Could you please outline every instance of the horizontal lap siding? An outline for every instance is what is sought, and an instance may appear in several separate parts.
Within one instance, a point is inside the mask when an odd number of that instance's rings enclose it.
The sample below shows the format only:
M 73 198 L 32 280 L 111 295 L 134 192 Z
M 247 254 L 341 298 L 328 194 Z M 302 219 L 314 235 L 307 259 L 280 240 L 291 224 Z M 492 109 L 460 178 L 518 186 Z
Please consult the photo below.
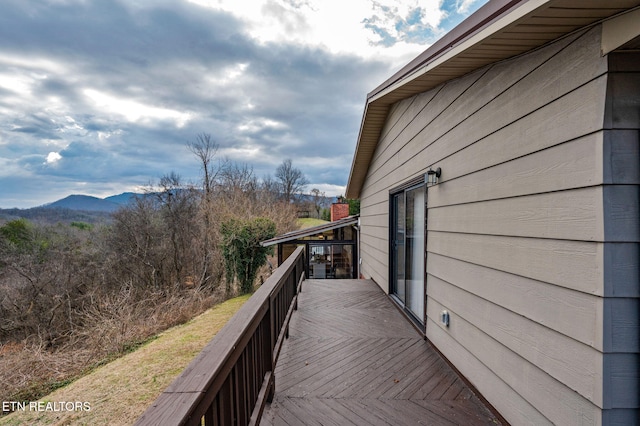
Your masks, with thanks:
M 433 231 L 511 236 L 569 240 L 604 241 L 604 232 L 602 212 L 598 207 L 602 199 L 602 187 L 592 187 L 568 191 L 545 193 L 519 197 L 448 206 L 429 210 L 429 230 Z
M 361 224 L 359 237 L 360 239 L 360 257 L 362 260 L 360 267 L 360 272 L 365 276 L 374 280 L 384 291 L 388 293 L 387 277 L 388 273 L 388 216 L 386 212 L 388 208 L 384 202 L 384 213 L 381 213 L 378 205 L 371 206 L 361 205 Z
M 440 342 L 437 349 L 446 354 L 448 360 L 456 366 L 466 366 L 465 377 L 473 383 L 483 383 L 487 389 L 491 389 L 492 393 L 504 395 L 508 397 L 497 398 L 488 400 L 500 413 L 514 424 L 531 425 L 549 425 L 553 424 L 510 386 L 507 382 L 479 360 L 477 356 L 455 339 L 451 339 L 448 332 L 440 327 L 437 320 L 427 317 L 427 330 L 431 329 L 430 340 Z M 432 299 L 427 300 L 427 311 L 437 311 L 444 308 Z M 486 399 L 489 395 L 485 391 L 483 395 Z
M 602 296 L 604 291 L 602 285 L 604 274 L 602 263 L 604 256 L 604 244 L 588 242 L 482 235 L 430 232 L 428 233 L 427 251 L 470 263 L 485 266 L 502 271 L 589 294 Z
M 623 318 L 611 316 L 623 302 L 605 302 L 606 279 L 627 295 L 637 291 L 624 279 L 638 273 L 637 258 L 632 257 L 640 231 L 627 232 L 639 215 L 637 189 L 602 185 L 638 179 L 637 160 L 628 160 L 637 150 L 637 132 L 617 130 L 615 135 L 603 127 L 608 87 L 607 59 L 600 56 L 600 27 L 595 27 L 523 56 L 487 67 L 392 106 L 361 193 L 363 273 L 388 291 L 389 190 L 426 172 L 431 166 L 442 168 L 441 184 L 428 188 L 427 251 L 427 336 L 507 419 L 515 424 L 552 422 L 558 424 L 600 424 L 608 396 L 603 393 L 603 376 L 613 363 L 607 363 L 605 346 L 635 334 L 637 317 L 624 327 Z M 451 327 L 445 329 L 439 322 L 439 313 L 445 308 L 451 313 Z M 613 375 L 609 389 L 624 388 L 624 379 Z M 602 326 L 608 322 L 619 322 L 613 337 Z M 616 262 L 626 273 L 604 269 Z
M 526 420 L 521 418 L 520 411 L 525 411 L 525 405 L 529 405 L 547 419 L 545 423 L 560 425 L 574 425 L 599 424 L 600 409 L 586 398 L 574 392 L 568 392 L 566 385 L 543 371 L 535 365 L 529 362 L 521 355 L 478 327 L 482 322 L 480 318 L 473 318 L 473 322 L 468 322 L 454 311 L 451 318 L 452 324 L 444 333 L 437 323 L 433 323 L 432 328 L 439 328 L 431 334 L 431 340 L 438 348 L 447 344 L 445 340 L 454 340 L 460 347 L 469 352 L 483 365 L 502 380 L 509 390 L 496 398 L 494 389 L 489 393 L 479 389 L 482 394 L 513 424 L 524 424 Z M 428 307 L 435 311 L 451 308 L 447 305 L 441 304 L 434 298 L 428 301 Z M 505 407 L 508 403 L 504 399 L 521 399 L 527 402 L 511 407 L 514 412 L 508 412 Z M 450 302 L 453 306 L 460 305 L 460 300 Z M 447 358 L 458 355 L 451 353 L 444 353 Z M 462 373 L 467 376 L 469 370 Z
M 602 151 L 603 141 L 603 132 L 597 132 L 525 156 L 516 161 L 508 161 L 490 167 L 491 157 L 485 153 L 480 159 L 476 156 L 465 158 L 465 165 L 457 167 L 454 161 L 459 155 L 437 164 L 450 175 L 456 176 L 456 183 L 440 191 L 435 188 L 430 193 L 429 208 L 433 208 L 466 203 L 472 203 L 486 200 L 507 198 L 552 191 L 559 191 L 584 187 L 586 185 L 596 185 L 601 179 L 603 167 L 601 156 L 597 154 Z M 467 174 L 471 162 L 475 162 L 478 172 Z
M 370 214 L 371 208 L 367 209 L 361 209 L 360 251 L 362 262 L 360 266 L 360 270 L 363 275 L 374 280 L 384 291 L 388 293 L 388 289 L 386 285 L 388 270 L 388 245 L 387 241 L 388 227 L 388 215 L 375 212 Z

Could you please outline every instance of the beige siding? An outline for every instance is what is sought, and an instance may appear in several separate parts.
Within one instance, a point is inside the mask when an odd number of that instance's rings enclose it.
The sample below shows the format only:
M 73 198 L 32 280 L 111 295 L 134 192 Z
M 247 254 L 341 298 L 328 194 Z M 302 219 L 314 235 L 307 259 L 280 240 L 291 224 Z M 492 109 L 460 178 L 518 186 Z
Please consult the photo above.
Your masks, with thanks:
M 468 296 L 463 295 L 460 297 L 476 297 L 492 303 L 513 313 L 517 313 L 519 317 L 543 326 L 547 330 L 574 340 L 586 349 L 591 348 L 602 351 L 602 340 L 600 334 L 600 329 L 603 319 L 603 305 L 601 297 L 527 278 L 499 270 L 439 255 L 434 253 L 429 256 L 428 263 L 429 275 L 449 283 L 455 283 L 456 289 L 466 292 Z M 569 366 L 569 372 L 586 366 Z M 558 355 L 556 359 L 564 359 L 563 355 Z M 510 321 L 501 327 L 511 326 Z M 538 342 L 538 345 L 545 345 L 545 342 Z M 428 294 L 432 295 L 431 287 Z
M 485 299 L 476 294 L 461 289 L 458 284 L 454 285 L 430 274 L 429 279 L 429 297 L 433 302 L 445 307 L 456 315 L 452 320 L 452 325 L 458 318 L 464 320 L 467 326 L 473 325 L 474 329 L 488 335 L 507 349 L 516 353 L 530 363 L 568 386 L 583 398 L 602 406 L 602 372 L 603 356 L 601 352 L 587 344 L 582 343 L 565 334 L 553 330 L 559 325 L 545 317 L 545 322 L 539 323 L 501 305 L 493 299 Z M 551 313 L 550 317 L 563 316 L 565 320 L 574 321 L 566 315 L 551 312 L 552 307 L 559 307 L 569 312 L 579 311 L 584 319 L 586 311 L 581 311 L 570 306 L 570 302 L 552 302 L 548 308 L 538 308 Z M 592 296 L 592 300 L 583 300 L 579 297 L 571 296 L 584 305 L 595 305 L 595 312 L 602 312 L 602 300 Z M 537 294 L 529 299 L 529 303 L 543 302 L 547 299 L 546 295 Z M 592 329 L 597 325 L 592 316 L 585 319 L 585 328 Z M 532 318 L 541 312 L 532 312 Z M 578 334 L 587 334 L 581 330 Z M 486 356 L 495 356 L 487 352 Z
M 601 204 L 603 195 L 603 187 L 590 187 L 569 191 L 553 192 L 466 204 L 462 204 L 430 209 L 428 230 L 433 231 L 450 232 L 470 234 L 483 234 L 569 240 L 604 241 L 603 211 L 594 207 Z
M 521 354 L 506 347 L 500 342 L 476 327 L 475 322 L 471 324 L 452 310 L 451 326 L 445 331 L 437 325 L 433 325 L 434 332 L 430 334 L 431 341 L 438 348 L 444 345 L 443 340 L 455 340 L 461 347 L 470 352 L 484 365 L 501 379 L 512 391 L 492 400 L 493 404 L 498 399 L 506 398 L 511 399 L 517 394 L 530 404 L 554 425 L 589 425 L 598 424 L 600 419 L 600 408 L 581 395 L 568 389 L 566 385 L 526 360 Z M 438 304 L 435 299 L 428 299 L 433 312 L 450 307 Z M 492 389 L 480 389 L 484 396 L 490 395 L 496 397 Z M 522 420 L 516 418 L 508 419 L 514 424 L 523 424 Z M 452 353 L 446 353 L 447 357 L 456 355 Z
M 466 366 L 465 377 L 473 383 L 481 383 L 494 394 L 508 396 L 489 400 L 494 407 L 499 411 L 501 415 L 515 424 L 522 425 L 540 426 L 553 424 L 539 411 L 522 396 L 513 389 L 509 384 L 486 365 L 471 351 L 456 340 L 451 338 L 448 332 L 439 327 L 435 320 L 427 318 L 427 329 L 433 330 L 429 337 L 439 350 L 446 354 L 448 360 L 456 366 Z M 432 311 L 441 309 L 442 307 L 429 298 L 427 309 Z M 483 396 L 487 397 L 486 391 Z
M 392 106 L 361 193 L 361 271 L 388 292 L 389 234 L 389 190 L 426 172 L 432 166 L 442 168 L 441 184 L 428 188 L 427 251 L 427 336 L 503 415 L 515 424 L 601 424 L 606 410 L 622 400 L 623 379 L 608 377 L 615 359 L 627 364 L 620 369 L 635 375 L 632 364 L 637 361 L 637 345 L 625 344 L 617 334 L 633 339 L 638 329 L 637 286 L 628 282 L 637 278 L 639 229 L 640 204 L 637 187 L 604 184 L 639 184 L 637 132 L 620 125 L 611 131 L 604 126 L 607 119 L 620 123 L 634 119 L 622 112 L 619 118 L 607 116 L 607 99 L 612 90 L 607 58 L 600 55 L 600 27 L 594 27 L 522 56 L 489 66 Z M 451 312 L 451 325 L 448 329 L 438 322 L 443 308 Z M 622 346 L 616 351 L 608 349 L 614 339 Z M 615 286 L 619 299 L 607 299 Z M 617 309 L 629 314 L 615 316 Z M 611 272 L 621 266 L 625 272 Z
M 433 208 L 464 203 L 471 203 L 488 200 L 515 197 L 530 194 L 579 188 L 589 185 L 595 185 L 599 183 L 603 173 L 602 150 L 603 132 L 597 132 L 525 156 L 516 161 L 509 161 L 492 166 L 488 166 L 493 160 L 485 153 L 479 159 L 477 156 L 464 158 L 465 164 L 458 168 L 453 160 L 461 156 L 456 156 L 441 162 L 438 165 L 448 172 L 449 179 L 456 178 L 456 183 L 441 191 L 435 188 L 429 192 L 429 208 Z M 478 172 L 465 174 L 473 162 Z M 518 155 L 517 150 L 511 150 L 511 156 Z
M 604 292 L 602 285 L 604 277 L 603 263 L 604 255 L 603 244 L 575 241 L 482 235 L 430 232 L 428 236 L 427 251 L 507 272 L 513 274 L 590 294 L 602 296 Z

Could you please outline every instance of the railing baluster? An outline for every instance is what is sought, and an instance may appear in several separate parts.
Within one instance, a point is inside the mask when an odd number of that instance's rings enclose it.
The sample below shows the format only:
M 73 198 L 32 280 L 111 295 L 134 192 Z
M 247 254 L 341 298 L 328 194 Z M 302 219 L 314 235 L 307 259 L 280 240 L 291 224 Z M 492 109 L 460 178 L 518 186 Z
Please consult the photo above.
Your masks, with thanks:
M 215 414 L 214 410 L 216 405 L 214 402 L 207 410 L 204 416 L 204 425 L 206 426 L 210 426 L 214 425 L 214 420 Z
M 256 376 L 260 373 L 255 367 L 255 346 L 257 339 L 257 334 L 254 334 L 247 349 L 246 365 L 247 371 L 246 379 L 248 390 L 247 395 L 248 401 L 252 401 L 256 400 L 255 388 L 256 388 L 255 380 Z M 249 415 L 251 412 L 249 410 Z
M 246 413 L 249 410 L 246 406 L 247 401 L 246 394 L 245 378 L 244 363 L 244 354 L 245 353 L 241 354 L 239 362 L 236 365 L 236 392 L 237 404 L 236 408 L 237 416 L 237 424 L 243 425 L 248 423 L 247 418 L 248 417 Z
M 137 425 L 173 424 L 180 425 L 241 425 L 258 424 L 265 402 L 272 402 L 275 386 L 275 377 L 273 373 L 284 339 L 289 336 L 289 323 L 293 310 L 297 308 L 298 287 L 304 270 L 304 249 L 298 248 L 255 293 L 176 380 L 168 387 L 137 421 Z
M 221 411 L 221 425 L 228 425 L 233 424 L 233 410 L 232 387 L 231 376 L 229 376 L 226 381 L 221 391 L 220 407 Z

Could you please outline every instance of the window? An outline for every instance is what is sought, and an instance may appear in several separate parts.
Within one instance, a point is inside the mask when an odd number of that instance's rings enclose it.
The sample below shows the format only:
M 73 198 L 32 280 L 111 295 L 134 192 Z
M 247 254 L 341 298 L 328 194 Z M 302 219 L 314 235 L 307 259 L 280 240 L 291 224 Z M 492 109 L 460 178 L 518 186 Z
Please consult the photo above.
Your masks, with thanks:
M 319 244 L 309 243 L 309 278 L 316 279 L 332 278 L 343 279 L 354 278 L 355 271 L 353 267 L 354 251 L 354 244 Z

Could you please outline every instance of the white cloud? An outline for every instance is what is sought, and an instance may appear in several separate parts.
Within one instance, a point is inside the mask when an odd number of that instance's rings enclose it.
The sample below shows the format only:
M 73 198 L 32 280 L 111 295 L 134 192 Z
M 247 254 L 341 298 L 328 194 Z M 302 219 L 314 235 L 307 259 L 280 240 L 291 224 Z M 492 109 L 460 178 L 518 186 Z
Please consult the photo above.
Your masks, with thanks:
M 244 132 L 255 133 L 267 129 L 285 129 L 288 127 L 286 124 L 273 120 L 265 118 L 261 118 L 259 119 L 251 120 L 238 126 L 239 131 Z
M 62 159 L 62 156 L 57 152 L 51 152 L 47 155 L 46 160 L 46 164 L 54 164 L 58 162 L 58 161 Z
M 0 54 L 0 64 L 2 64 L 0 75 L 0 88 L 12 93 L 15 96 L 10 96 L 4 95 L 3 101 L 7 104 L 15 106 L 14 110 L 33 104 L 38 101 L 38 89 L 43 82 L 48 79 L 50 75 L 64 75 L 69 72 L 68 68 L 52 60 L 40 57 L 27 56 L 21 57 L 13 55 Z
M 458 13 L 463 14 L 464 14 L 468 13 L 471 6 L 479 0 L 456 0 L 456 9 Z
M 19 69 L 40 70 L 36 75 L 47 75 L 51 73 L 58 74 L 63 74 L 68 71 L 68 68 L 59 61 L 56 61 L 41 55 L 36 56 L 30 55 L 19 56 L 11 54 L 4 54 L 0 53 L 0 63 L 3 63 L 8 69 L 12 68 Z
M 77 122 L 74 118 L 68 115 L 66 115 L 58 120 L 52 118 L 52 121 L 57 123 L 59 131 L 63 133 L 67 133 L 78 134 L 79 131 L 82 134 L 85 130 L 81 124 Z
M 99 140 L 101 141 L 105 141 L 109 139 L 114 136 L 119 136 L 123 134 L 122 130 L 116 130 L 114 131 L 98 131 L 97 134 Z
M 12 75 L 4 73 L 5 74 L 0 74 L 0 87 L 20 95 L 30 95 L 32 92 L 32 87 L 33 83 L 31 79 L 26 76 L 22 75 Z
M 324 192 L 325 196 L 332 197 L 340 196 L 340 195 L 344 196 L 346 188 L 346 186 L 330 184 L 326 183 L 313 183 L 306 186 L 307 192 L 313 189 L 317 189 L 321 192 Z
M 264 152 L 261 146 L 253 145 L 246 145 L 244 146 L 237 146 L 225 148 L 219 150 L 219 154 L 221 158 L 227 158 L 241 163 L 245 163 L 249 160 L 254 160 L 264 157 Z
M 114 96 L 103 93 L 93 89 L 84 89 L 83 93 L 94 102 L 96 106 L 102 110 L 112 114 L 116 114 L 124 116 L 130 122 L 141 122 L 144 124 L 149 123 L 154 120 L 169 120 L 174 122 L 177 127 L 183 127 L 191 118 L 190 114 L 168 109 L 149 106 L 139 102 L 127 99 L 121 99 Z
M 219 72 L 211 71 L 207 71 L 208 73 L 206 79 L 211 88 L 219 88 L 229 86 L 234 84 L 238 85 L 242 82 L 241 79 L 244 76 L 249 65 L 248 63 L 237 63 L 222 68 Z
M 445 16 L 440 7 L 440 0 L 348 0 L 307 0 L 303 1 L 285 0 L 187 0 L 193 3 L 231 13 L 248 24 L 247 29 L 249 35 L 262 43 L 273 42 L 289 42 L 317 47 L 323 47 L 333 53 L 355 54 L 365 58 L 377 57 L 398 58 L 402 61 L 406 60 L 407 55 L 416 54 L 425 48 L 425 41 L 433 37 L 433 33 L 424 33 L 417 44 L 417 34 L 412 38 L 407 38 L 405 32 L 424 31 L 431 27 L 436 28 Z M 381 45 L 381 31 L 394 37 L 393 49 Z M 374 20 L 378 33 L 366 24 L 366 20 Z

